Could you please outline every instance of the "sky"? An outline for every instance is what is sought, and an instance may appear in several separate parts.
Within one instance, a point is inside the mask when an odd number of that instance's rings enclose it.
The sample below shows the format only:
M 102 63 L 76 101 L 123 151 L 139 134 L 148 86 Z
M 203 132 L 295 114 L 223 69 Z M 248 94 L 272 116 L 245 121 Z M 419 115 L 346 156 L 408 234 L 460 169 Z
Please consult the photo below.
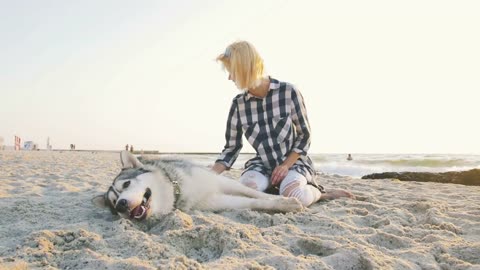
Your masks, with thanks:
M 78 149 L 119 150 L 129 143 L 137 150 L 157 150 L 163 152 L 221 152 L 225 143 L 224 138 L 227 115 L 232 100 L 239 92 L 215 58 L 232 42 L 246 40 L 252 43 L 263 57 L 268 76 L 295 84 L 304 96 L 312 131 L 311 153 L 441 153 L 480 154 L 479 98 L 480 82 L 480 1 L 431 0 L 379 1 L 253 0 L 231 1 L 218 0 L 124 1 L 113 0 L 97 1 L 14 1 L 0 0 L 0 135 L 7 145 L 13 145 L 15 135 L 37 142 L 44 149 L 48 136 L 54 149 L 67 149 L 72 142 Z M 254 152 L 246 141 L 243 152 Z

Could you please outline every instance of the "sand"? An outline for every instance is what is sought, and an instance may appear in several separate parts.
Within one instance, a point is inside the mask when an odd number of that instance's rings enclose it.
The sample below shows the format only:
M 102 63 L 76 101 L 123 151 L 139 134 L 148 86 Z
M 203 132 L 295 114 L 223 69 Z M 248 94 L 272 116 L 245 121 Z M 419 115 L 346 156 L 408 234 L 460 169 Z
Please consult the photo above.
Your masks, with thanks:
M 316 203 L 304 212 L 282 214 L 242 210 L 218 212 L 184 212 L 177 210 L 168 215 L 143 222 L 134 222 L 113 216 L 108 211 L 92 207 L 91 198 L 105 190 L 119 170 L 118 154 L 83 152 L 28 152 L 0 151 L 0 269 L 244 269 L 480 269 L 480 187 L 435 183 L 401 182 L 397 180 L 366 180 L 336 176 L 322 176 L 320 181 L 326 188 L 343 188 L 354 192 L 357 200 L 341 199 Z M 229 176 L 238 178 L 240 171 L 230 171 Z

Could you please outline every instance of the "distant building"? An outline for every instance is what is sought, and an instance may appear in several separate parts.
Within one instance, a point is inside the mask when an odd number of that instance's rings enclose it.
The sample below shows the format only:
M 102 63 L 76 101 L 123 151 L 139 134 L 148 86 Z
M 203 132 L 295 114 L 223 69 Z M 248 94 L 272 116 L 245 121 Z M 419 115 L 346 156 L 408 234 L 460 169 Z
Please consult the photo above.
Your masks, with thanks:
M 52 150 L 52 145 L 50 143 L 50 137 L 47 137 L 46 148 L 48 150 Z
M 14 147 L 15 151 L 17 151 L 21 150 L 21 138 L 18 136 L 13 137 L 15 138 L 15 142 Z
M 38 150 L 38 144 L 34 143 L 36 142 L 30 141 L 25 141 L 24 144 L 24 150 L 31 150 L 29 151 Z

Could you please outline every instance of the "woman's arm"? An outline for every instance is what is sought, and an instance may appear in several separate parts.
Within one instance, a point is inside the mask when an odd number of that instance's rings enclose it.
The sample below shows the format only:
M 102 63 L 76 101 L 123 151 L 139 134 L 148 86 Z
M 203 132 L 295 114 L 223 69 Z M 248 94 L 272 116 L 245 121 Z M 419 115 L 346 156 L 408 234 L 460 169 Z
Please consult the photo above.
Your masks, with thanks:
M 232 103 L 227 121 L 227 125 L 226 129 L 225 136 L 226 143 L 222 152 L 219 157 L 215 162 L 212 168 L 215 172 L 220 173 L 228 169 L 233 165 L 237 158 L 243 146 L 242 137 L 243 133 L 241 124 L 240 120 L 238 116 L 238 108 L 235 98 Z
M 272 171 L 271 181 L 273 185 L 279 185 L 288 173 L 289 170 L 302 155 L 307 155 L 307 152 L 310 146 L 310 127 L 307 115 L 305 104 L 303 100 L 303 97 L 299 91 L 292 87 L 292 96 L 291 113 L 292 121 L 295 126 L 296 134 L 294 143 L 292 151 L 288 155 L 286 160 Z
M 301 155 L 306 155 L 310 146 L 311 141 L 310 140 L 310 126 L 304 101 L 303 97 L 299 91 L 293 88 L 292 91 L 292 111 L 291 109 L 292 122 L 294 123 L 296 131 L 296 138 L 293 147 L 293 151 Z

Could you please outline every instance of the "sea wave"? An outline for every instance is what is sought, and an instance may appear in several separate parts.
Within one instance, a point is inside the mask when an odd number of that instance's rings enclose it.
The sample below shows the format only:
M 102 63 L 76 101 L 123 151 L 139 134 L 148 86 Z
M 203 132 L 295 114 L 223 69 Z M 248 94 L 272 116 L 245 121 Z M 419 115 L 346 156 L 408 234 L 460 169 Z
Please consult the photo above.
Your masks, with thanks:
M 462 171 L 476 168 L 480 168 L 480 156 L 476 155 L 374 155 L 362 154 L 354 155 L 354 160 L 346 161 L 346 155 L 334 154 L 330 154 L 323 157 L 315 156 L 313 159 L 317 170 L 322 173 L 329 174 L 334 174 L 358 177 L 368 174 L 386 172 L 435 172 Z
M 470 166 L 474 166 L 479 162 L 474 162 L 464 159 L 458 158 L 456 159 L 406 159 L 384 160 L 360 160 L 355 162 L 362 164 L 386 164 L 394 166 L 402 166 L 423 167 L 443 167 Z
M 346 154 L 312 154 L 311 157 L 315 165 L 315 169 L 319 172 L 325 174 L 335 174 L 345 176 L 360 177 L 371 173 L 394 172 L 435 172 L 462 171 L 476 168 L 480 168 L 480 155 L 445 155 L 423 154 L 412 154 L 408 155 L 402 154 L 353 154 L 353 160 L 349 161 L 346 160 Z M 211 166 L 219 156 L 216 154 L 189 154 L 180 156 L 191 159 L 200 164 L 207 166 Z M 236 169 L 243 169 L 246 161 L 254 156 L 254 154 L 241 154 L 233 166 Z

